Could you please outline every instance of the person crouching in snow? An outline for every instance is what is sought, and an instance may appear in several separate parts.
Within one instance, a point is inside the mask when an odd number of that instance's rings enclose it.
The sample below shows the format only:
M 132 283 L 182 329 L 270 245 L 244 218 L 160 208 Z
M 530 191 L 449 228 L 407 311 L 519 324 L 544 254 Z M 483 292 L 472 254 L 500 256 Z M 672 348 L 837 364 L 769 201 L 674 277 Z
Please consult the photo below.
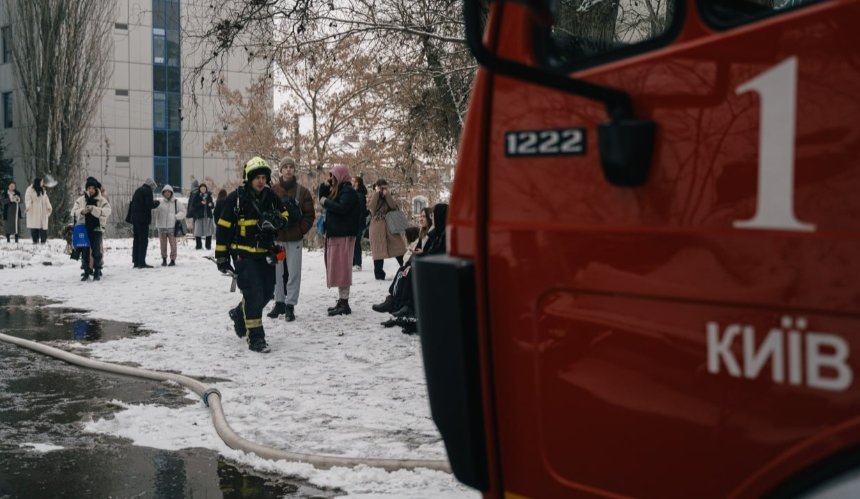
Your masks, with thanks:
M 162 189 L 161 193 L 163 198 L 157 207 L 153 210 L 155 225 L 158 231 L 162 261 L 161 266 L 175 266 L 175 262 L 177 255 L 177 245 L 175 233 L 176 222 L 184 220 L 185 216 L 185 211 L 179 209 L 178 202 L 174 197 L 174 192 L 172 186 L 166 184 Z M 168 256 L 167 247 L 169 243 L 170 250 L 170 263 L 167 262 Z
M 83 248 L 81 252 L 81 263 L 83 272 L 81 281 L 87 281 L 91 274 L 94 280 L 100 280 L 102 275 L 103 258 L 102 249 L 102 239 L 107 220 L 111 212 L 111 207 L 106 198 L 101 195 L 100 189 L 101 185 L 94 177 L 88 177 L 85 184 L 85 191 L 83 195 L 76 199 L 72 211 L 75 223 L 85 225 L 90 244 L 88 248 Z

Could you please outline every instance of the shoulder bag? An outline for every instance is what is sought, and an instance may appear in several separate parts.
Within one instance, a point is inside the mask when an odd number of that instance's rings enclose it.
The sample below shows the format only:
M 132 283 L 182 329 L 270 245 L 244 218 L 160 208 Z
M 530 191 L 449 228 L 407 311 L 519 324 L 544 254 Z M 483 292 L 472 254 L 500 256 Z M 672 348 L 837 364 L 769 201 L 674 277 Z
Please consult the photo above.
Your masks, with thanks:
M 385 219 L 387 230 L 392 234 L 400 234 L 404 233 L 409 224 L 404 213 L 399 209 L 389 211 L 385 215 Z

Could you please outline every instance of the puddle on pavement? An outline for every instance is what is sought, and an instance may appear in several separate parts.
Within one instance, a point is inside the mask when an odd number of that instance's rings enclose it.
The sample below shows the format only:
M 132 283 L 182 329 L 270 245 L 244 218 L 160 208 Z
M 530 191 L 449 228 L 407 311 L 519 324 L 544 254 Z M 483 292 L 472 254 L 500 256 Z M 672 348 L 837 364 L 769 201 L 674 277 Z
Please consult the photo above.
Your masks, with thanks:
M 186 397 L 186 391 L 177 386 L 83 369 L 0 341 L 0 444 L 0 499 L 19 497 L 37 498 L 48 497 L 223 497 L 234 498 L 257 497 L 332 497 L 340 492 L 316 487 L 304 481 L 260 473 L 228 463 L 215 452 L 207 449 L 168 451 L 132 445 L 129 441 L 115 437 L 82 433 L 82 421 L 110 417 L 117 409 L 112 400 L 133 404 L 147 403 L 173 407 L 196 403 Z M 63 340 L 104 341 L 149 333 L 135 325 L 84 318 L 84 311 L 52 306 L 48 300 L 29 297 L 0 297 L 0 332 L 37 341 Z M 33 444 L 57 447 L 52 452 L 37 452 Z
M 1 296 L 0 301 L 0 328 L 6 334 L 36 341 L 68 340 L 91 341 L 106 341 L 149 334 L 137 325 L 115 321 L 90 319 L 84 316 L 87 311 L 71 308 L 49 306 L 57 303 L 38 297 L 18 297 Z

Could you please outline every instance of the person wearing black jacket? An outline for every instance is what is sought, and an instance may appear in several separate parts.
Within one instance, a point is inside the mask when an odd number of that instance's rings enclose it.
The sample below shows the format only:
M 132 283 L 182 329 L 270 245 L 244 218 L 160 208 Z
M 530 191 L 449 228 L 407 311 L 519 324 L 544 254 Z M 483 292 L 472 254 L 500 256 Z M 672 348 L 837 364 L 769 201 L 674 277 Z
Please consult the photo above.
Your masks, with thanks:
M 187 215 L 194 220 L 193 225 L 193 233 L 196 243 L 195 249 L 199 250 L 203 249 L 203 239 L 205 239 L 205 247 L 207 250 L 211 249 L 211 241 L 214 230 L 213 211 L 215 204 L 212 195 L 208 190 L 208 186 L 204 183 L 200 183 L 196 191 L 193 192 L 189 198 Z
M 228 194 L 226 190 L 222 188 L 218 192 L 216 197 L 215 206 L 213 210 L 213 219 L 216 224 L 222 213 L 224 209 L 225 203 L 226 198 Z
M 273 296 L 275 281 L 275 264 L 284 257 L 275 242 L 277 230 L 286 226 L 290 214 L 270 188 L 272 170 L 268 163 L 260 157 L 254 157 L 245 164 L 245 183 L 226 197 L 224 207 L 216 227 L 215 260 L 221 273 L 232 272 L 236 275 L 237 284 L 243 295 L 242 301 L 228 312 L 238 337 L 246 337 L 251 351 L 267 354 L 270 350 L 266 341 L 262 320 L 263 309 Z
M 367 197 L 368 191 L 361 176 L 355 176 L 352 180 L 352 185 L 358 196 L 361 214 L 360 217 L 363 226 L 356 237 L 354 248 L 353 261 L 353 270 L 360 271 L 362 267 L 362 248 L 361 244 L 364 233 L 367 228 L 368 220 Z
M 147 178 L 142 186 L 137 189 L 134 193 L 129 208 L 129 212 L 127 220 L 133 225 L 133 238 L 132 257 L 134 268 L 153 268 L 146 263 L 146 257 L 149 234 L 149 226 L 152 220 L 152 210 L 159 206 L 159 201 L 154 199 L 154 192 L 156 185 L 153 179 Z
M 20 227 L 24 212 L 21 205 L 23 199 L 20 192 L 16 188 L 16 182 L 10 181 L 8 185 L 6 195 L 2 197 L 3 214 L 3 218 L 5 225 L 5 235 L 8 243 L 11 242 L 11 237 L 13 234 L 17 244 L 19 241 Z
M 355 239 L 362 226 L 360 206 L 358 196 L 351 186 L 349 169 L 343 165 L 337 165 L 332 168 L 326 183 L 320 189 L 320 205 L 326 210 L 325 229 L 325 254 L 327 287 L 338 287 L 338 299 L 335 306 L 328 309 L 328 315 L 332 316 L 352 314 L 348 303 L 352 277 L 352 261 Z

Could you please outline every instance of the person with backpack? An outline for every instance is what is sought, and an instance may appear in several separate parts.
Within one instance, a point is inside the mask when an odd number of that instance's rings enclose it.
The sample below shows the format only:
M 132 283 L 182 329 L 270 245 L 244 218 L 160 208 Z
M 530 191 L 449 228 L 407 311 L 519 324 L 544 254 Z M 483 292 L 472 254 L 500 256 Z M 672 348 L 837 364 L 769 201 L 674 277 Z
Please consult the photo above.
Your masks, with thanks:
M 294 309 L 298 302 L 301 283 L 302 254 L 304 237 L 310 230 L 314 222 L 314 202 L 310 191 L 299 183 L 296 174 L 297 166 L 294 158 L 286 157 L 281 160 L 279 167 L 279 181 L 273 185 L 272 190 L 289 212 L 289 224 L 284 228 L 277 231 L 277 243 L 285 250 L 285 259 L 276 264 L 275 305 L 267 316 L 274 319 L 283 314 L 288 322 L 296 319 Z
M 241 302 L 227 313 L 233 322 L 235 333 L 241 338 L 246 337 L 250 351 L 266 354 L 271 350 L 266 342 L 262 319 L 263 308 L 272 299 L 275 283 L 275 264 L 284 257 L 282 251 L 275 241 L 278 230 L 287 226 L 289 213 L 270 187 L 272 169 L 266 160 L 255 156 L 244 165 L 244 184 L 227 196 L 224 207 L 216 227 L 215 261 L 220 272 L 233 274 L 243 296 Z
M 348 168 L 343 165 L 336 165 L 330 170 L 325 184 L 319 189 L 320 205 L 326 210 L 325 227 L 326 236 L 324 250 L 326 269 L 327 288 L 338 288 L 338 299 L 335 306 L 328 308 L 328 316 L 347 315 L 352 313 L 348 302 L 352 283 L 352 260 L 355 238 L 362 226 L 361 214 L 358 197 L 352 187 Z
M 95 281 L 100 280 L 102 275 L 103 259 L 102 245 L 103 235 L 111 209 L 109 202 L 101 193 L 101 184 L 93 177 L 87 177 L 84 194 L 75 200 L 72 210 L 73 219 L 75 224 L 81 224 L 85 226 L 90 245 L 81 249 L 81 265 L 83 271 L 81 281 L 87 281 L 91 275 Z

